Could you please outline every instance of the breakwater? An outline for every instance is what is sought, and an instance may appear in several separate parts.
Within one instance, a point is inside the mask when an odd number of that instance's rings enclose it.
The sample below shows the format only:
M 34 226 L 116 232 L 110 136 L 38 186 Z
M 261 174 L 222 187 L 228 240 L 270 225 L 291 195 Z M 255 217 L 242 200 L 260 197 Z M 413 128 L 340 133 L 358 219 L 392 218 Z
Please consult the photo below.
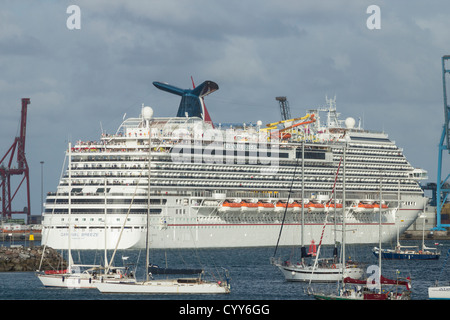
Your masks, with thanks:
M 25 271 L 37 271 L 41 262 L 42 255 L 44 252 L 44 256 L 42 262 L 41 270 L 46 270 L 63 269 L 67 267 L 67 264 L 62 257 L 55 249 L 47 247 L 44 250 L 44 246 L 32 246 L 28 247 L 20 246 L 16 246 L 12 247 L 0 247 L 0 272 Z

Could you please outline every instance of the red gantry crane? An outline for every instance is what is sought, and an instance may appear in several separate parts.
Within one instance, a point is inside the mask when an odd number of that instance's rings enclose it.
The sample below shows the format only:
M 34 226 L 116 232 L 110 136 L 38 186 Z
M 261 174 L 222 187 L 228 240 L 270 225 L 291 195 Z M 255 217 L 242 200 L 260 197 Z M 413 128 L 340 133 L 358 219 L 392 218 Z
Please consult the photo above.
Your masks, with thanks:
M 27 114 L 27 107 L 30 102 L 30 98 L 23 98 L 22 101 L 21 120 L 20 127 L 20 136 L 15 138 L 14 142 L 0 161 L 1 197 L 2 206 L 1 211 L 2 218 L 6 217 L 11 218 L 11 214 L 27 214 L 27 218 L 30 214 L 30 194 L 29 169 L 25 155 L 26 122 Z M 12 206 L 12 202 L 25 181 L 25 185 L 27 194 L 27 206 L 23 208 L 23 211 L 13 211 Z M 11 175 L 20 175 L 23 176 L 16 189 L 11 190 Z M 13 160 L 16 154 L 17 167 L 13 167 Z

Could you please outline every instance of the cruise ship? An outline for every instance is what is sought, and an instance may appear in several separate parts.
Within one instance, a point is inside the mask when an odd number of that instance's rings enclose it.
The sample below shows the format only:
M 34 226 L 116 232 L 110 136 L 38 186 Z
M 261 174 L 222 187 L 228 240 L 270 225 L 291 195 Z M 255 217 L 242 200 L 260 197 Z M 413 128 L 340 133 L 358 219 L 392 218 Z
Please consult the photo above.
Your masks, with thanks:
M 324 105 L 307 111 L 305 116 L 264 125 L 259 120 L 253 124 L 229 125 L 213 123 L 204 102 L 205 97 L 220 88 L 214 81 L 206 81 L 192 89 L 183 89 L 161 82 L 152 83 L 160 90 L 182 97 L 176 117 L 153 117 L 153 108 L 143 105 L 136 113 L 138 117 L 124 119 L 115 134 L 102 134 L 98 141 L 78 141 L 67 148 L 62 175 L 56 190 L 47 194 L 43 212 L 42 243 L 56 249 L 132 249 L 145 248 L 148 225 L 149 231 L 148 240 L 151 248 L 206 248 L 299 245 L 303 229 L 304 242 L 320 241 L 324 244 L 334 244 L 342 228 L 344 210 L 347 244 L 365 244 L 378 243 L 380 233 L 383 242 L 391 241 L 410 226 L 424 209 L 427 201 L 419 184 L 420 180 L 427 179 L 427 171 L 412 167 L 401 150 L 385 133 L 365 130 L 353 118 L 339 119 L 335 99 L 327 99 Z

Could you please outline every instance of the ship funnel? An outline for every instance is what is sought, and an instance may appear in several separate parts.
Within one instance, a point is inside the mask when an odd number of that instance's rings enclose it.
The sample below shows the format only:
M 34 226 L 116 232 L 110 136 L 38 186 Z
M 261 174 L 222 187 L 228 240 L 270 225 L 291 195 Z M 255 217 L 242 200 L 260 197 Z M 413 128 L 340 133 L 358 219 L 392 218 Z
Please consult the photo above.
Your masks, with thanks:
M 208 113 L 206 109 L 202 100 L 203 97 L 219 89 L 218 85 L 212 81 L 205 81 L 193 89 L 183 89 L 170 85 L 166 83 L 158 82 L 153 82 L 153 85 L 159 89 L 182 97 L 177 114 L 177 117 L 198 117 L 206 121 L 210 121 Z

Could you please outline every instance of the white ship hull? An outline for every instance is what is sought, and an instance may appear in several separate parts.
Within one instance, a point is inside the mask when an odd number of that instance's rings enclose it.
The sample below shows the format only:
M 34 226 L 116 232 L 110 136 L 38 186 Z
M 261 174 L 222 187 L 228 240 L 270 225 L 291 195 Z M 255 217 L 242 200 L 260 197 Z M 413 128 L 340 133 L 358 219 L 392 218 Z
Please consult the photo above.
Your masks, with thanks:
M 163 224 L 159 218 L 152 218 L 150 233 L 151 248 L 212 248 L 235 247 L 253 247 L 272 246 L 276 245 L 281 225 L 281 219 L 269 223 L 257 222 L 257 218 L 262 216 L 255 213 L 253 222 L 229 223 L 219 217 L 206 219 L 209 223 L 197 223 L 203 217 L 184 218 L 166 217 Z M 379 227 L 378 214 L 374 213 L 365 217 L 366 221 L 349 218 L 346 224 L 348 232 L 346 240 L 348 244 L 378 244 Z M 125 229 L 119 241 L 120 229 L 108 229 L 106 248 L 115 249 L 117 245 L 119 249 L 145 249 L 146 226 L 143 222 L 134 224 L 133 219 L 129 222 L 130 228 Z M 408 228 L 422 211 L 422 209 L 409 208 L 400 210 L 397 218 L 393 212 L 386 213 L 382 225 L 382 242 L 389 242 L 396 239 L 398 229 L 402 232 Z M 72 229 L 71 243 L 72 249 L 96 249 L 101 250 L 105 248 L 105 239 L 104 230 L 99 227 L 92 228 Z M 56 249 L 67 249 L 69 239 L 67 230 L 52 228 L 54 229 L 44 229 L 42 240 L 47 245 Z M 301 224 L 297 222 L 285 222 L 279 245 L 284 246 L 299 245 Z M 317 242 L 321 235 L 323 228 L 323 221 L 317 221 L 317 223 L 306 223 L 304 227 L 306 244 L 313 240 Z M 329 222 L 325 229 L 322 244 L 327 245 L 333 245 L 335 241 L 334 226 L 333 222 Z M 132 217 L 138 221 L 145 221 L 144 217 Z M 336 229 L 340 229 L 342 225 L 337 223 Z M 368 222 L 370 215 L 372 221 Z
M 114 227 L 108 226 L 106 236 L 105 233 L 105 227 L 96 225 L 92 226 L 85 225 L 81 228 L 75 227 L 71 228 L 70 239 L 67 225 L 59 228 L 43 228 L 42 237 L 41 243 L 55 249 L 69 249 L 69 240 L 72 249 L 77 250 L 93 249 L 100 250 L 106 249 L 111 250 L 117 249 L 120 250 L 126 249 L 145 248 L 145 240 L 146 236 L 145 232 L 146 224 L 140 223 L 133 228 L 127 228 L 122 231 L 120 227 Z M 63 215 L 60 219 L 68 219 L 67 215 Z

